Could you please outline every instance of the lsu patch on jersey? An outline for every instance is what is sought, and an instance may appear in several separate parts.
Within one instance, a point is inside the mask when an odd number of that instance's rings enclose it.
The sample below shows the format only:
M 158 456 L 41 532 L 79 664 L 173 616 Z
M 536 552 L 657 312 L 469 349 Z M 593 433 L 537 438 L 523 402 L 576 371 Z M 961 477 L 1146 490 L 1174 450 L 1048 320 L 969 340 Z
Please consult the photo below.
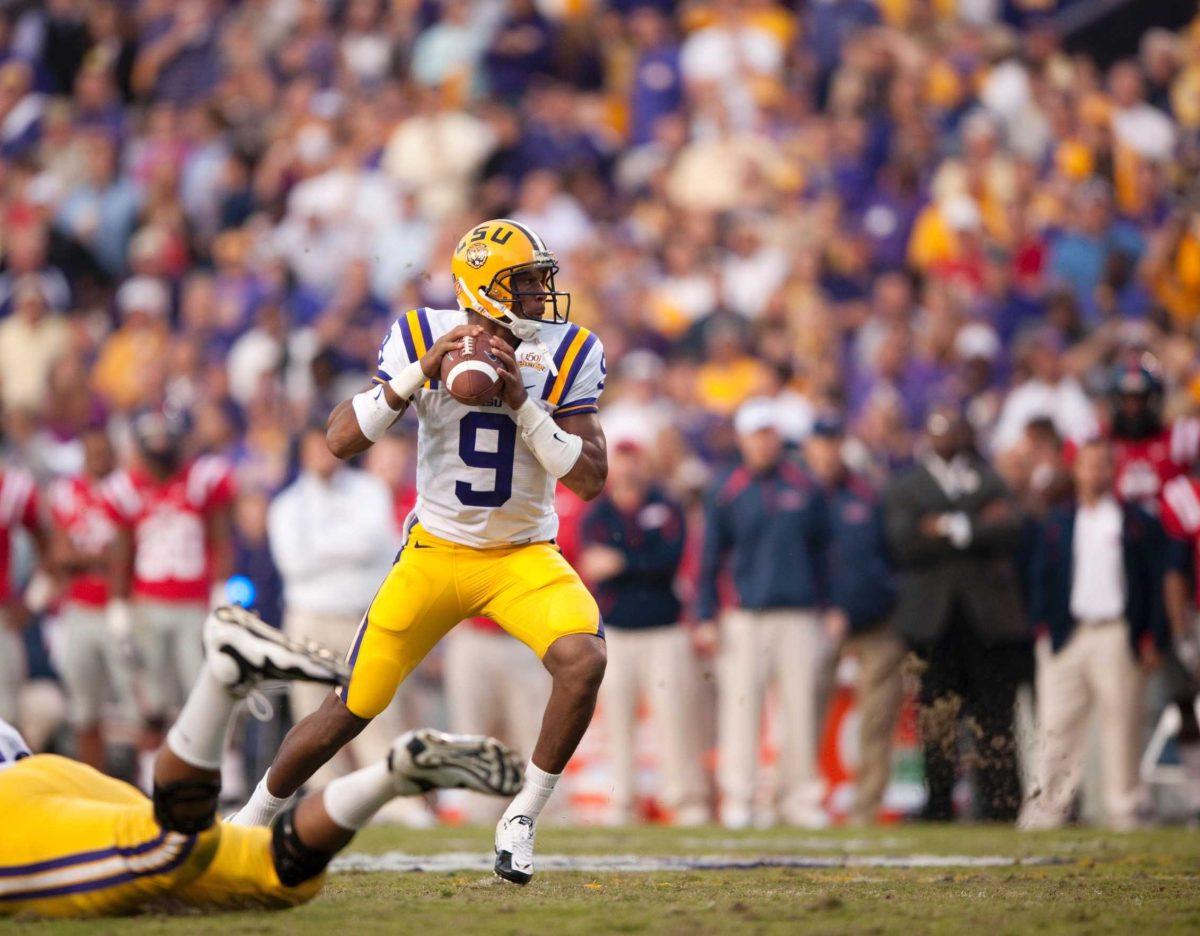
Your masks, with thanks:
M 555 479 L 547 473 L 520 437 L 512 409 L 499 400 L 481 406 L 467 406 L 454 399 L 437 379 L 430 379 L 412 401 L 419 419 L 416 516 L 430 533 L 456 543 L 480 548 L 550 540 L 556 536 L 558 521 L 553 506 Z M 543 322 L 540 334 L 555 366 L 528 342 L 519 346 L 515 354 L 528 395 L 552 415 L 561 416 L 595 412 L 604 385 L 606 368 L 602 344 L 590 330 L 571 323 Z M 439 337 L 467 321 L 467 313 L 459 310 L 422 309 L 408 311 L 395 322 L 380 347 L 377 381 L 387 382 L 411 362 L 419 360 Z

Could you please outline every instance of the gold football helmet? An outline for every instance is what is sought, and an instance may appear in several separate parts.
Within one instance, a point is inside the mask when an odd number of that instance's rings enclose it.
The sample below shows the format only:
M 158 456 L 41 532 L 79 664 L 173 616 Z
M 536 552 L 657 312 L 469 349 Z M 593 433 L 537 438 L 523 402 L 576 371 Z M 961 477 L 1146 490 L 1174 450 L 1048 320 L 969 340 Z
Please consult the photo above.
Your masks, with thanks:
M 545 305 L 549 304 L 554 322 L 565 322 L 569 316 L 570 294 L 555 289 L 555 275 L 558 270 L 557 259 L 538 235 L 526 226 L 509 219 L 493 219 L 474 227 L 461 238 L 452 256 L 451 267 L 459 307 L 499 321 L 511 330 L 518 339 L 533 341 L 537 339 L 540 320 L 545 320 Z M 513 276 L 526 271 L 540 272 L 540 290 L 514 286 Z M 542 299 L 541 314 L 535 320 L 520 314 L 525 299 Z

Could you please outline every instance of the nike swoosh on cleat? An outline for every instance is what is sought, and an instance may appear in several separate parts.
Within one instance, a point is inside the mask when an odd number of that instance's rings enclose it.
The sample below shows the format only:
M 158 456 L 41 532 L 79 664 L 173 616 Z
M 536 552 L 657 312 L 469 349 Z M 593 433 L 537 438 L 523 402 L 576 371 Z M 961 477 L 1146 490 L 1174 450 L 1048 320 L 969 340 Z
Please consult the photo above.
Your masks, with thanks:
M 429 545 L 415 542 L 412 545 L 414 549 L 427 548 L 433 548 Z

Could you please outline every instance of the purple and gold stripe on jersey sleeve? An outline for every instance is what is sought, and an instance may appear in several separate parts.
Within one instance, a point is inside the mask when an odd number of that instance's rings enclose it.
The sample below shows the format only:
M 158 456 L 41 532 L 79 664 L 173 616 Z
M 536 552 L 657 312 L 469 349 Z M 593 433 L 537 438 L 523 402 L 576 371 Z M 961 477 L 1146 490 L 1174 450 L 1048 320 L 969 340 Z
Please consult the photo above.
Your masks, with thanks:
M 598 412 L 597 398 L 593 397 L 573 401 L 557 408 L 554 413 L 555 418 L 567 416 L 594 413 Z
M 564 359 L 579 333 L 580 327 L 572 323 L 568 325 L 567 329 L 553 357 L 554 368 L 552 372 L 548 371 L 541 398 L 544 400 L 548 400 L 557 383 L 558 378 L 562 373 Z
M 426 308 L 409 310 L 398 322 L 400 332 L 409 360 L 414 362 L 419 361 L 434 343 Z M 424 386 L 429 389 L 437 389 L 440 382 L 436 379 L 427 380 Z
M 569 394 L 570 390 L 592 347 L 596 342 L 596 336 L 584 327 L 572 326 L 577 331 L 565 337 L 554 360 L 558 371 L 557 377 L 552 382 L 548 382 L 543 394 L 543 399 L 557 407 Z

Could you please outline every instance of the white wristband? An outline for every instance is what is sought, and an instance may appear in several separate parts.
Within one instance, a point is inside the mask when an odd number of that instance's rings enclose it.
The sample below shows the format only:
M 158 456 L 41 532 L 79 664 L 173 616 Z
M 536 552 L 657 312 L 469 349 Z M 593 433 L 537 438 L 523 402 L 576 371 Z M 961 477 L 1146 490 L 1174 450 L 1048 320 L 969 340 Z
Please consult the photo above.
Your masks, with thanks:
M 400 413 L 389 406 L 382 385 L 359 393 L 352 398 L 352 406 L 362 434 L 373 443 L 382 437 Z
M 389 381 L 389 386 L 402 401 L 408 402 L 421 388 L 429 378 L 424 372 L 419 360 L 409 364 L 396 376 Z
M 521 430 L 524 441 L 544 468 L 555 478 L 561 478 L 571 470 L 580 457 L 583 441 L 580 436 L 567 432 L 554 422 L 550 415 L 535 403 L 532 398 L 528 398 L 516 412 L 517 422 Z

